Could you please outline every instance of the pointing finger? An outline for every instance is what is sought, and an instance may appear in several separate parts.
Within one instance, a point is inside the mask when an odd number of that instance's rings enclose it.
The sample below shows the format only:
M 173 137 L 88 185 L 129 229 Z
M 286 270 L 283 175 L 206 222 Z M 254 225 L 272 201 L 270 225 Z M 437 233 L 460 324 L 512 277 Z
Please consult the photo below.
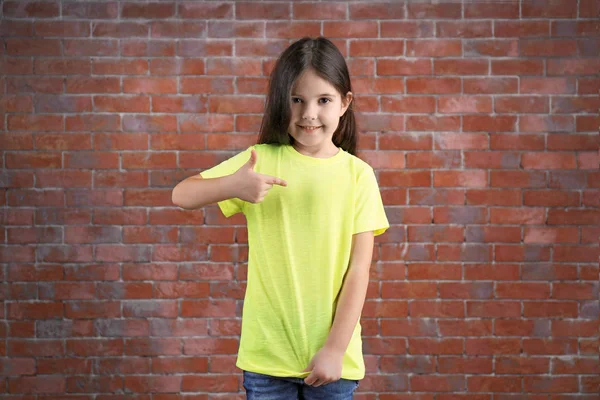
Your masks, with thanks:
M 266 184 L 267 183 L 273 185 L 287 186 L 287 182 L 284 180 L 280 178 L 269 176 L 267 176 Z

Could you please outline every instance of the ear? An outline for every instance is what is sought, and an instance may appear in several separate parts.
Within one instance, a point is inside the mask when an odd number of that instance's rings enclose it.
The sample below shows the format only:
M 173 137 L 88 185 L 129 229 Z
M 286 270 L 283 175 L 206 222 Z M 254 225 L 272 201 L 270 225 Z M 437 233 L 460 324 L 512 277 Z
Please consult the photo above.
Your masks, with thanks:
M 351 92 L 349 92 L 345 95 L 347 96 L 342 96 L 341 100 L 342 102 L 342 106 L 340 110 L 340 117 L 342 117 L 350 105 L 353 100 L 353 93 Z

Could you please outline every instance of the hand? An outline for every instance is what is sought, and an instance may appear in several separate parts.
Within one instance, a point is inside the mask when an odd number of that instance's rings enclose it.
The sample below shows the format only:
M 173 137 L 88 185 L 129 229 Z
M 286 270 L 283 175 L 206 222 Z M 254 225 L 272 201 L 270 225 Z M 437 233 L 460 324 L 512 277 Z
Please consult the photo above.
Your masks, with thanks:
M 252 203 L 261 203 L 273 185 L 287 186 L 287 182 L 285 180 L 275 177 L 258 173 L 253 170 L 257 162 L 257 155 L 255 150 L 253 148 L 249 161 L 236 171 L 232 176 L 236 190 L 236 196 L 242 200 Z
M 306 384 L 316 387 L 337 381 L 341 378 L 342 368 L 343 354 L 324 347 L 315 354 L 304 372 L 312 372 L 303 380 Z

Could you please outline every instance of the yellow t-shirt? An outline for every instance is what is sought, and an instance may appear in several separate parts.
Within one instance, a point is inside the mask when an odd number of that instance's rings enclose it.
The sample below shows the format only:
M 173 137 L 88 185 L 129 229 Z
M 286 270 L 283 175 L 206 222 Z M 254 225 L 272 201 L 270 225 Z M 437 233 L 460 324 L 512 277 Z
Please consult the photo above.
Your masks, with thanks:
M 226 217 L 243 211 L 247 219 L 249 252 L 247 287 L 244 302 L 240 346 L 236 365 L 243 370 L 274 376 L 305 377 L 309 374 L 303 371 L 325 342 L 333 322 L 338 296 L 349 264 L 353 234 L 371 230 L 378 236 L 389 227 L 373 169 L 365 162 L 341 149 L 335 156 L 323 159 L 306 156 L 296 151 L 291 145 L 255 145 L 218 165 L 201 173 L 203 178 L 213 178 L 232 174 L 249 160 L 252 147 L 257 153 L 256 172 L 278 177 L 287 181 L 288 187 L 274 185 L 262 202 L 255 205 L 235 198 L 217 203 Z M 364 378 L 365 369 L 363 360 L 360 323 L 357 323 L 343 361 L 342 378 L 356 380 Z

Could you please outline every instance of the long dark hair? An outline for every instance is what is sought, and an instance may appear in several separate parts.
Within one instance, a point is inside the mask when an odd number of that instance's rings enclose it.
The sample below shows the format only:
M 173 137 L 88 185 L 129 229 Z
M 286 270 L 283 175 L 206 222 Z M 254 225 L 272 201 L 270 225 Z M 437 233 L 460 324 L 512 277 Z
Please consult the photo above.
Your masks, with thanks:
M 343 99 L 347 93 L 352 91 L 350 78 L 347 65 L 343 56 L 334 44 L 326 38 L 320 37 L 314 39 L 306 37 L 293 43 L 284 51 L 276 62 L 270 77 L 268 95 L 266 101 L 265 112 L 262 120 L 258 144 L 293 144 L 294 139 L 287 133 L 291 117 L 291 90 L 296 80 L 306 69 L 311 68 L 322 78 L 334 86 L 341 95 Z M 332 138 L 334 144 L 349 153 L 355 155 L 357 144 L 357 129 L 353 109 L 353 100 L 340 120 L 339 124 Z

